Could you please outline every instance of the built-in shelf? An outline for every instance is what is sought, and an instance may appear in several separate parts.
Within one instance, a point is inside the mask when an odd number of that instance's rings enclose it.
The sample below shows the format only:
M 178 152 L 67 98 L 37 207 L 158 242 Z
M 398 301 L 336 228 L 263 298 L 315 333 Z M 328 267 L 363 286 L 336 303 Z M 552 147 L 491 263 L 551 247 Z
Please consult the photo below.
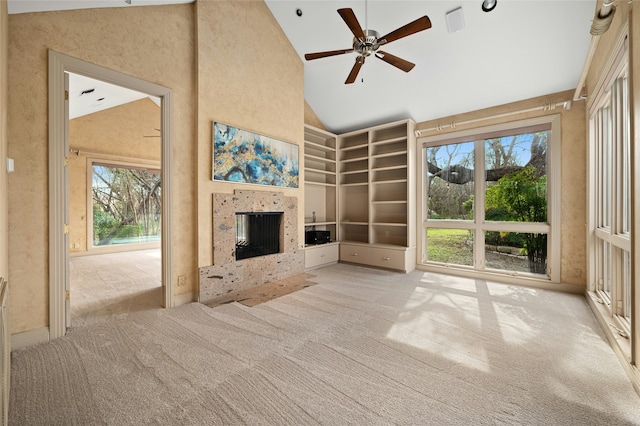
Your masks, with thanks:
M 335 176 L 335 171 L 332 171 L 317 169 L 311 167 L 307 167 L 305 170 L 305 173 L 310 172 L 314 173 L 318 173 L 322 174 L 331 175 Z
M 318 182 L 309 181 L 304 184 L 307 186 L 318 186 L 335 187 L 336 185 L 336 183 Z
M 331 241 L 336 241 L 338 232 L 337 217 L 337 199 L 338 195 L 337 178 L 337 136 L 329 132 L 310 126 L 305 126 L 304 158 L 305 208 L 304 212 L 305 222 L 305 231 L 329 231 Z M 314 267 L 322 260 L 337 261 L 337 244 L 333 248 L 325 247 L 319 252 L 305 252 L 305 256 Z M 334 255 L 329 255 L 326 250 L 335 251 Z
M 305 220 L 305 227 L 317 226 L 336 225 L 336 222 L 334 221 L 327 221 L 321 222 L 323 221 L 310 222 L 306 222 Z
M 415 268 L 415 235 L 416 231 L 415 212 L 415 152 L 414 123 L 409 120 L 397 122 L 365 129 L 338 136 L 337 144 L 339 209 L 338 220 L 338 229 L 341 248 L 341 260 L 351 262 L 409 270 Z M 388 264 L 385 259 L 396 259 Z
M 415 199 L 415 150 L 414 123 L 410 119 L 373 127 L 340 135 L 336 135 L 310 126 L 305 126 L 305 230 L 328 230 L 332 241 L 339 241 L 331 246 L 327 245 L 305 247 L 306 267 L 316 267 L 337 257 L 338 245 L 340 261 L 364 264 L 408 271 L 415 268 L 416 212 Z

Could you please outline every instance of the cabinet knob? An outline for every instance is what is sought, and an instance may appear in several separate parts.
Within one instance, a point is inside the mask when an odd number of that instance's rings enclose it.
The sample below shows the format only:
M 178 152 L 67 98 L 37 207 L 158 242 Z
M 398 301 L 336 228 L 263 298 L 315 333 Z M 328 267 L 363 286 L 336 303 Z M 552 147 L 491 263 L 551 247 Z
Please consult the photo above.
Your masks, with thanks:
M 384 257 L 383 260 L 387 261 L 391 259 L 390 257 Z
M 326 256 L 323 254 L 319 257 L 323 258 Z
M 354 256 L 358 256 L 358 253 L 353 253 L 350 255 Z

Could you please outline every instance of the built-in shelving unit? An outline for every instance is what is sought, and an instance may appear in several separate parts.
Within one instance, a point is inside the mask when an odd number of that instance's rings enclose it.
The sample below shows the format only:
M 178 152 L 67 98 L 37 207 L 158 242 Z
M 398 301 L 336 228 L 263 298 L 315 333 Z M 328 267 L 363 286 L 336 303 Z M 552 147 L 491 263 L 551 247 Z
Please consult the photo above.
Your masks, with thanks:
M 415 152 L 414 123 L 410 119 L 339 135 L 334 134 L 309 126 L 305 126 L 305 230 L 329 230 L 332 241 L 339 241 L 339 259 L 342 261 L 409 271 L 415 268 L 416 257 Z M 338 244 L 305 247 L 305 264 L 308 269 L 338 260 Z
M 415 154 L 414 123 L 410 120 L 397 122 L 352 132 L 338 136 L 338 156 L 339 160 L 338 189 L 339 196 L 338 233 L 341 247 L 340 260 L 345 261 L 412 271 L 415 266 L 415 177 Z
M 336 149 L 337 135 L 311 126 L 305 126 L 304 159 L 304 204 L 305 232 L 313 230 L 324 231 L 329 231 L 331 242 L 337 241 L 337 163 Z M 338 261 L 338 248 L 337 243 L 325 244 L 305 247 L 305 268 L 311 268 Z
M 368 234 L 369 214 L 368 210 L 369 156 L 368 137 L 366 132 L 354 132 L 339 136 L 339 147 L 338 153 L 340 162 L 339 187 L 339 203 L 341 207 L 339 217 L 339 240 L 363 242 L 368 243 Z

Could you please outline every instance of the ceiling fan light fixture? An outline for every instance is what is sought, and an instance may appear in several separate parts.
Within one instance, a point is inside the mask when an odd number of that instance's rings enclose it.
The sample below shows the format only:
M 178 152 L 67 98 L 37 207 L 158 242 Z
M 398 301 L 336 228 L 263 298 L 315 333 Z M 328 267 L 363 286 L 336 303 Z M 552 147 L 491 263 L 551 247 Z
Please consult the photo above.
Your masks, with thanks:
M 376 51 L 379 47 L 378 39 L 380 35 L 377 31 L 373 30 L 364 30 L 365 37 L 364 41 L 354 37 L 353 42 L 353 48 L 359 55 L 364 56 L 369 56 Z
M 482 5 L 482 10 L 485 12 L 489 12 L 495 9 L 495 8 L 497 4 L 497 0 L 483 0 Z

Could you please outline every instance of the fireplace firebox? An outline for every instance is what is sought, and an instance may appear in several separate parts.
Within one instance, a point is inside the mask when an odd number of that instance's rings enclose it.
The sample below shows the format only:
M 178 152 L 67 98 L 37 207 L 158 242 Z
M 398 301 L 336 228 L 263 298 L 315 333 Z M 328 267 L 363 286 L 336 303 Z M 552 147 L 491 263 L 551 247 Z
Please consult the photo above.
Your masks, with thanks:
M 278 253 L 280 253 L 280 231 L 283 212 L 236 212 L 235 221 L 236 240 L 235 249 L 235 258 L 238 260 Z

